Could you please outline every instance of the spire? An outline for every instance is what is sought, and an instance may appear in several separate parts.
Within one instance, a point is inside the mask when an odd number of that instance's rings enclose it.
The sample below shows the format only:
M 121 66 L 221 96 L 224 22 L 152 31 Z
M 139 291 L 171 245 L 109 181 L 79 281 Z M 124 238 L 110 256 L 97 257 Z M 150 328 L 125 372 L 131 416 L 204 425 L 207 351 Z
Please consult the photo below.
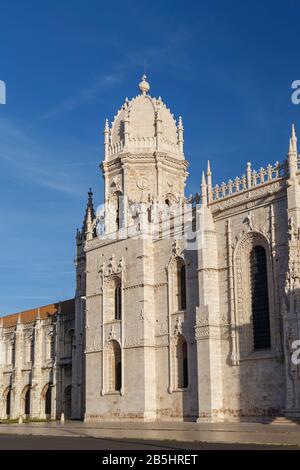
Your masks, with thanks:
M 95 213 L 93 205 L 93 194 L 91 189 L 90 187 L 88 194 L 88 199 L 87 206 L 83 223 L 82 231 L 83 235 L 86 234 L 88 239 L 92 238 L 92 225 L 93 221 L 95 218 Z
M 37 321 L 41 320 L 40 311 L 40 307 L 37 308 L 36 321 Z
M 251 162 L 247 162 L 246 172 L 247 184 L 247 188 L 250 189 L 252 185 L 252 173 Z
M 295 126 L 293 122 L 292 126 L 291 139 L 291 144 L 292 142 L 293 149 L 296 155 L 297 155 L 297 139 L 295 130 Z
M 178 123 L 178 129 L 183 130 L 183 125 L 182 116 L 179 116 Z
M 183 136 L 184 127 L 183 126 L 182 118 L 183 117 L 179 116 L 177 129 L 178 137 L 178 142 L 179 148 L 181 153 L 183 153 L 183 145 L 184 141 Z
M 207 178 L 207 182 L 208 198 L 208 202 L 211 202 L 212 196 L 212 174 L 210 166 L 210 162 L 208 159 L 207 166 L 207 174 L 206 172 Z
M 92 216 L 93 219 L 95 216 L 93 205 L 93 193 L 90 187 L 88 193 L 88 197 L 87 210 L 88 208 L 91 212 Z
M 138 86 L 140 91 L 145 96 L 150 89 L 150 85 L 147 81 L 147 77 L 144 73 Z
M 202 174 L 201 191 L 201 197 L 202 205 L 206 206 L 207 204 L 207 185 L 204 172 L 203 170 Z
M 108 120 L 106 117 L 105 121 L 104 130 L 104 157 L 106 158 L 108 156 L 109 144 L 109 133 L 110 133 Z
M 211 176 L 211 173 L 210 162 L 208 159 L 207 166 L 207 176 Z
M 297 140 L 294 123 L 292 125 L 291 136 L 289 142 L 288 160 L 289 172 L 290 178 L 294 178 L 296 174 L 297 170 Z

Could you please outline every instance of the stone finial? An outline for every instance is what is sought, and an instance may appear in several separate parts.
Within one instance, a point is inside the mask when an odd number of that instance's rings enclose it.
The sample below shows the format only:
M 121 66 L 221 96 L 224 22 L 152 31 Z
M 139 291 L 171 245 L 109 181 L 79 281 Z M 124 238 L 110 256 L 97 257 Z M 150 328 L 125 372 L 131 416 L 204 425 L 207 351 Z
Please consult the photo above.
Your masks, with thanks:
M 251 162 L 247 162 L 246 174 L 247 180 L 247 185 L 248 189 L 250 189 L 252 184 L 252 179 L 251 177 L 252 175 Z
M 178 121 L 178 128 L 179 130 L 183 130 L 183 125 L 182 116 L 179 116 Z
M 289 141 L 288 162 L 290 181 L 294 179 L 296 175 L 297 169 L 297 140 L 294 123 L 292 125 L 291 136 Z
M 206 171 L 207 179 L 207 186 L 208 198 L 208 202 L 211 202 L 212 200 L 212 174 L 210 166 L 210 162 L 208 159 L 207 166 L 207 173 Z
M 183 136 L 184 127 L 183 126 L 182 118 L 183 117 L 179 116 L 177 129 L 178 137 L 178 142 L 179 148 L 181 153 L 183 153 L 183 145 L 184 141 Z
M 41 320 L 40 309 L 40 307 L 38 307 L 37 310 L 36 321 L 37 321 Z
M 201 191 L 201 197 L 202 205 L 207 205 L 207 185 L 205 177 L 205 174 L 203 170 L 202 174 Z
M 210 166 L 210 162 L 208 159 L 207 166 L 207 174 L 206 172 L 207 176 L 211 176 L 212 175 Z
M 150 85 L 147 81 L 147 77 L 144 73 L 141 79 L 141 80 L 141 81 L 138 86 L 140 91 L 144 96 L 150 89 Z
M 93 193 L 91 188 L 89 188 L 88 195 L 88 206 L 92 206 L 93 204 L 93 199 L 92 201 Z
M 95 213 L 93 203 L 93 193 L 91 189 L 91 187 L 88 192 L 88 200 L 84 219 L 83 224 L 82 231 L 83 235 L 85 235 L 87 239 L 91 239 L 92 237 L 92 225 L 93 221 L 95 218 Z
M 292 145 L 293 150 L 297 156 L 297 138 L 295 130 L 295 126 L 293 122 L 292 126 L 291 137 L 290 141 Z
M 106 117 L 105 121 L 104 130 L 104 157 L 106 158 L 108 157 L 109 147 L 109 133 L 110 133 L 108 120 Z

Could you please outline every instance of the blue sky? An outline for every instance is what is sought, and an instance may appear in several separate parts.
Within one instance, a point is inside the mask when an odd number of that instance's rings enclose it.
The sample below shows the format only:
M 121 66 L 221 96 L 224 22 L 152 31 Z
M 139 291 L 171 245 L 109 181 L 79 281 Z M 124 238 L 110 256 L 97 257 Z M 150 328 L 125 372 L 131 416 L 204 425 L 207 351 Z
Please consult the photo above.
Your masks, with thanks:
M 98 167 L 102 157 L 102 132 L 105 116 L 111 120 L 126 96 L 131 97 L 137 94 L 137 85 L 146 63 L 152 96 L 161 96 L 176 116 L 182 114 L 185 128 L 185 154 L 190 163 L 190 176 L 186 193 L 196 192 L 199 187 L 202 170 L 210 158 L 215 184 L 244 173 L 246 162 L 250 160 L 255 168 L 283 159 L 286 155 L 291 122 L 298 124 L 300 134 L 300 106 L 293 105 L 290 98 L 292 81 L 300 78 L 300 65 L 298 47 L 300 4 L 296 1 L 244 0 L 166 1 L 128 1 L 73 0 L 26 0 L 2 0 L 0 10 L 1 17 L 0 40 L 0 79 L 7 83 L 7 105 L 0 105 L 0 241 L 2 249 L 0 261 L 0 313 L 5 314 L 72 297 L 74 293 L 75 230 L 82 225 L 88 187 L 92 186 L 96 203 L 102 202 L 102 177 Z

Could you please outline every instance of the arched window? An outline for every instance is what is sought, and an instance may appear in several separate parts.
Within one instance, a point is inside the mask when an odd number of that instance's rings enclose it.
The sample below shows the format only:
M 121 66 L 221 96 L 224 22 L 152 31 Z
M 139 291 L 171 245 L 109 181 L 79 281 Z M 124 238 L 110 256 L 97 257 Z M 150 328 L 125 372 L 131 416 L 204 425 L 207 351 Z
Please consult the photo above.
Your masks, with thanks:
M 120 228 L 120 201 L 118 196 L 117 195 L 117 199 L 116 214 L 116 229 L 119 230 Z
M 165 198 L 165 210 L 163 215 L 164 219 L 165 226 L 164 229 L 164 236 L 171 238 L 174 236 L 174 215 L 172 205 L 172 203 L 168 197 L 166 200 Z M 165 231 L 168 230 L 166 234 Z
M 11 410 L 11 387 L 9 387 L 7 391 L 6 398 L 6 416 L 8 420 L 10 418 Z
M 121 354 L 121 350 L 120 346 L 118 342 L 113 340 L 109 343 L 108 348 L 107 354 L 108 360 L 108 391 L 120 391 L 122 384 L 122 373 Z
M 257 244 L 250 253 L 250 269 L 251 291 L 252 321 L 253 319 L 253 334 L 254 350 L 267 349 L 271 347 L 269 310 L 268 285 L 266 252 L 262 246 L 258 245 Z
M 181 308 L 182 310 L 186 309 L 186 269 L 184 264 L 183 264 L 180 269 L 180 298 Z
M 121 278 L 117 276 L 113 275 L 107 280 L 106 289 L 106 312 L 105 312 L 107 316 L 106 321 L 110 322 L 116 320 L 121 320 L 122 314 L 122 291 Z
M 52 405 L 51 407 L 52 397 L 52 384 L 50 383 L 49 382 L 45 396 L 45 415 L 51 417 Z
M 7 343 L 6 354 L 7 352 L 6 359 L 6 364 L 9 365 L 15 366 L 15 336 L 14 336 L 10 338 Z
M 72 410 L 72 387 L 73 386 L 69 385 L 65 388 L 63 396 L 63 410 L 64 414 L 67 419 L 71 418 Z
M 181 258 L 177 261 L 176 270 L 176 274 L 177 278 L 176 283 L 177 283 L 176 287 L 176 291 L 178 302 L 178 310 L 185 310 L 186 308 L 186 270 L 184 262 Z
M 122 193 L 119 191 L 118 190 L 115 194 L 115 206 L 116 210 L 115 215 L 115 222 L 116 230 L 119 230 L 122 226 L 122 204 L 121 206 L 122 199 L 121 201 Z
M 49 331 L 51 332 L 48 332 L 46 337 L 45 339 L 46 343 L 45 352 L 45 359 L 48 360 L 54 360 L 55 358 L 55 335 L 54 331 Z
M 33 333 L 30 344 L 30 361 L 33 366 L 34 363 L 35 349 L 34 345 L 35 347 L 35 340 L 34 331 Z
M 30 414 L 30 409 L 31 395 L 31 391 L 29 387 L 28 387 L 25 393 L 24 400 L 24 414 L 27 416 L 31 415 Z
M 32 333 L 28 335 L 25 339 L 25 352 L 24 356 L 25 364 L 32 363 L 33 365 L 34 357 L 34 338 L 33 331 Z
M 175 388 L 179 388 L 179 389 L 188 387 L 188 360 L 187 347 L 187 343 L 185 339 L 182 335 L 179 334 L 176 346 L 176 363 L 175 374 L 176 372 L 175 381 Z
M 16 359 L 16 346 L 15 339 L 12 343 L 11 360 L 11 362 L 14 368 L 15 365 Z
M 117 320 L 121 320 L 122 310 L 122 297 L 121 284 L 119 278 L 115 283 L 115 297 L 114 301 L 115 307 L 115 319 Z
M 72 358 L 72 352 L 74 341 L 74 330 L 72 329 L 68 331 L 65 336 L 65 357 L 68 358 Z
M 50 356 L 53 361 L 55 359 L 56 351 L 55 335 L 54 331 L 51 336 L 50 351 Z

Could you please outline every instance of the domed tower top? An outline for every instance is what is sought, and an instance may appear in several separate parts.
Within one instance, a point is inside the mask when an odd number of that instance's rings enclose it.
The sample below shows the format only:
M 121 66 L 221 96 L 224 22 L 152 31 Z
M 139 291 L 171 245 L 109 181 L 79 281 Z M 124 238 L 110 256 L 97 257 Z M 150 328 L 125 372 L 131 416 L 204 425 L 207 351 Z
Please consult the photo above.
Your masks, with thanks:
M 183 124 L 180 116 L 177 122 L 161 98 L 154 98 L 149 95 L 150 86 L 144 74 L 138 86 L 140 93 L 129 101 L 128 97 L 110 125 L 106 119 L 104 130 L 104 148 L 105 158 L 101 165 L 104 181 L 104 191 L 105 203 L 114 208 L 116 214 L 120 213 L 119 203 L 121 195 L 128 198 L 129 203 L 144 202 L 151 204 L 155 202 L 172 204 L 180 203 L 183 199 L 188 164 L 184 157 L 183 148 Z M 112 219 L 108 224 L 107 230 L 114 231 L 118 223 L 118 217 Z
M 173 115 L 163 102 L 161 97 L 157 98 L 152 97 L 148 94 L 150 87 L 146 75 L 143 75 L 138 86 L 140 94 L 130 100 L 126 98 L 124 103 L 116 115 L 110 128 L 107 120 L 105 125 L 104 136 L 105 160 L 111 160 L 121 153 L 131 153 L 135 154 L 143 152 L 147 154 L 155 152 L 167 153 L 172 157 L 180 160 L 184 160 L 183 146 L 183 126 L 181 117 L 176 121 Z

